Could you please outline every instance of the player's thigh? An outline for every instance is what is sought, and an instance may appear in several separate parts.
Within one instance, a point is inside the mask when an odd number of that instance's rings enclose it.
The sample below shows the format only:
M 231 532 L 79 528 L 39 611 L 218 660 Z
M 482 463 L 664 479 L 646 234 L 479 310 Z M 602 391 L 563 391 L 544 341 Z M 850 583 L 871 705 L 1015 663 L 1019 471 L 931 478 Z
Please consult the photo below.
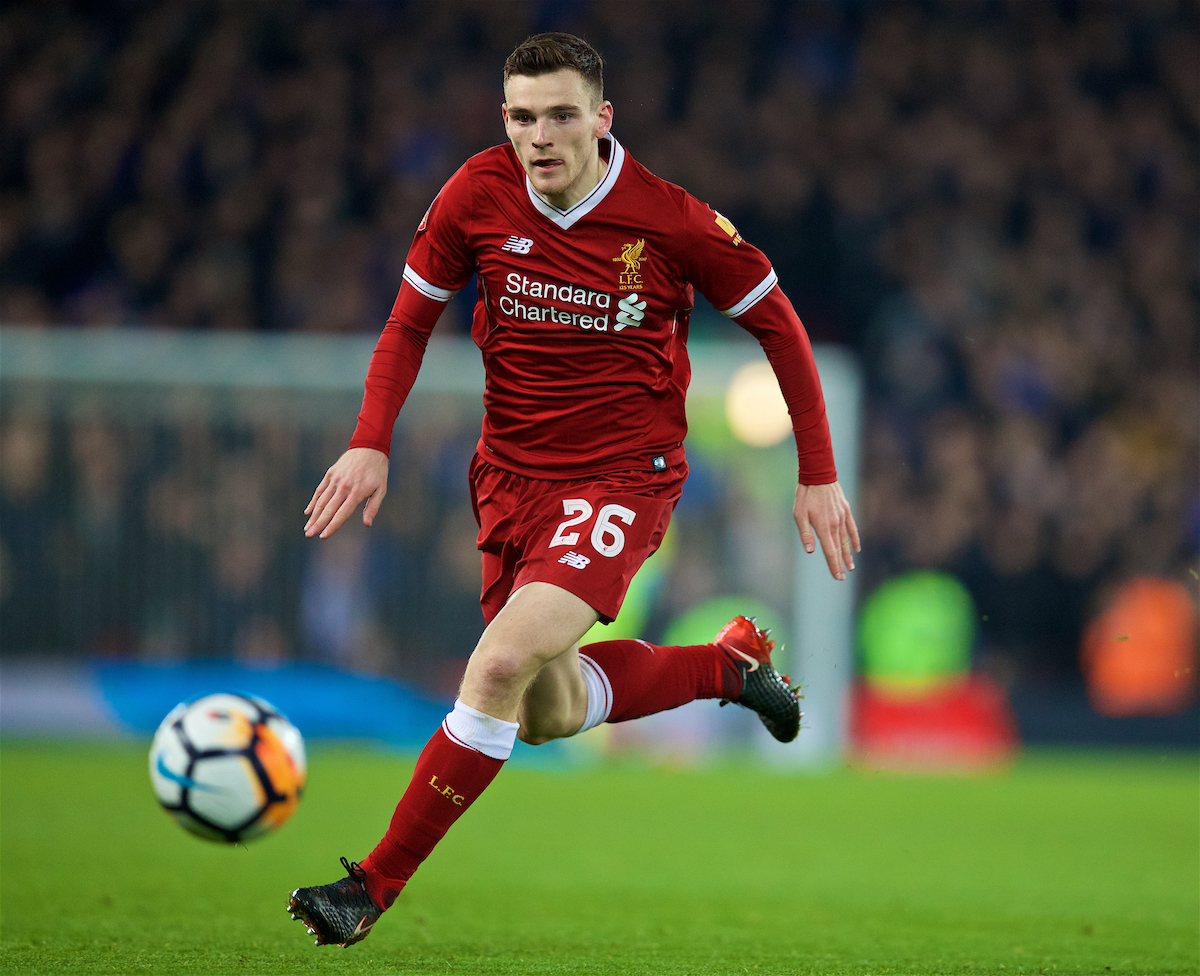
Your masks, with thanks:
M 577 644 L 598 619 L 597 611 L 578 595 L 549 582 L 533 581 L 516 588 L 500 612 L 486 628 L 475 651 L 488 653 L 498 649 L 518 651 L 537 662 L 538 669 Z
M 485 630 L 468 664 L 460 695 L 465 703 L 498 717 L 514 714 L 526 690 L 545 665 L 577 646 L 580 639 L 599 619 L 596 611 L 574 594 L 548 583 L 535 582 L 518 588 Z

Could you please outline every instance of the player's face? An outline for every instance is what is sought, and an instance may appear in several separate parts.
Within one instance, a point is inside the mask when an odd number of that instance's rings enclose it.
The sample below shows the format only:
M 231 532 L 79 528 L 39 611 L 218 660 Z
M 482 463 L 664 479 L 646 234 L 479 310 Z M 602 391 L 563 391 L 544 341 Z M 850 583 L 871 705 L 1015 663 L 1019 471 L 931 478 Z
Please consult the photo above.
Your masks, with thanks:
M 512 75 L 505 88 L 506 101 L 502 110 L 508 136 L 535 190 L 554 206 L 565 210 L 584 197 L 600 180 L 603 171 L 597 143 L 611 128 L 612 106 L 607 100 L 593 105 L 593 96 L 579 73 L 569 68 L 538 76 Z

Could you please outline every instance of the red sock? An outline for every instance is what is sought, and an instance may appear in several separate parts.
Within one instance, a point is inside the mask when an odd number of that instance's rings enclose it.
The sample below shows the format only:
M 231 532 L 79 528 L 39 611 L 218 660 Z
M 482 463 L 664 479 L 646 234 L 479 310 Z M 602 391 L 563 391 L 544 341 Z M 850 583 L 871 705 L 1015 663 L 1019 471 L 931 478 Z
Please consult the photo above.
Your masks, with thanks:
M 590 644 L 580 649 L 581 657 L 590 658 L 599 667 L 611 688 L 612 702 L 606 721 L 617 722 L 638 718 L 704 698 L 736 698 L 742 688 L 743 676 L 727 654 L 712 644 L 685 646 L 656 646 L 640 640 L 615 640 Z
M 405 884 L 451 826 L 492 781 L 504 762 L 452 740 L 440 727 L 420 754 L 410 783 L 396 808 L 385 836 L 362 864 L 367 873 L 366 880 L 368 895 L 383 909 L 389 908 Z

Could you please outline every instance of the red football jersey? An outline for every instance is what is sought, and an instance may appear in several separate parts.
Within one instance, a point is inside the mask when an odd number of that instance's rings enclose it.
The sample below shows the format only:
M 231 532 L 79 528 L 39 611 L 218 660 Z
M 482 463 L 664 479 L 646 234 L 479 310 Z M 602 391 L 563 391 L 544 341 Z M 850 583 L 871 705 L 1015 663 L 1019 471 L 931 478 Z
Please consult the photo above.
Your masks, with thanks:
M 781 382 L 798 437 L 802 483 L 826 483 L 836 479 L 819 384 L 806 336 L 763 253 L 742 239 L 730 222 L 680 188 L 649 173 L 610 134 L 600 144 L 609 165 L 597 187 L 566 212 L 548 204 L 531 186 L 511 145 L 504 144 L 471 157 L 444 186 L 421 223 L 408 255 L 400 296 L 372 362 L 359 426 L 350 444 L 387 450 L 395 417 L 411 386 L 438 309 L 477 273 L 478 294 L 471 335 L 483 354 L 486 376 L 480 453 L 498 466 L 533 478 L 574 478 L 611 471 L 672 466 L 682 459 L 686 426 L 684 402 L 691 371 L 685 344 L 695 285 L 717 309 L 741 323 L 762 342 Z

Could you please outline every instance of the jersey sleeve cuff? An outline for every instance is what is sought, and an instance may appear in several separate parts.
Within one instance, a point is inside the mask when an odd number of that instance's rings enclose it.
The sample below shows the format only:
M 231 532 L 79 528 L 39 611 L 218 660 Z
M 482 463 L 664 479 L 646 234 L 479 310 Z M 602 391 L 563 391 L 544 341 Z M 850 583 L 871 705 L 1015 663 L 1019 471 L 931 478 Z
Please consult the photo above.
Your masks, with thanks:
M 384 454 L 390 456 L 391 441 L 389 437 L 386 441 L 369 432 L 361 432 L 361 424 L 360 429 L 355 431 L 348 445 L 348 449 L 359 448 L 370 448 L 379 451 Z

